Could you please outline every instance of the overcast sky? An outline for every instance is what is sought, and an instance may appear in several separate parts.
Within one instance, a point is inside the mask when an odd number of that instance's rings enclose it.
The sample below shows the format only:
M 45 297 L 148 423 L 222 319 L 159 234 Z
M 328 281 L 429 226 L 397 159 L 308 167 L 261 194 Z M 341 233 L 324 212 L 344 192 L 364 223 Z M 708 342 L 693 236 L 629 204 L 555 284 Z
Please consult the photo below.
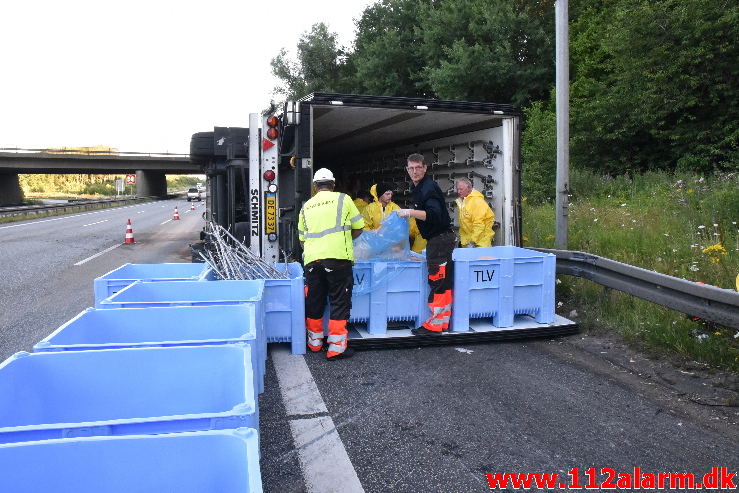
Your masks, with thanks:
M 276 80 L 271 76 L 270 62 L 283 46 L 294 56 L 299 36 L 320 21 L 339 35 L 339 44 L 349 47 L 354 39 L 354 21 L 373 0 L 284 0 L 259 2 L 251 0 L 128 0 L 120 2 L 107 0 L 0 0 L 0 148 L 13 147 L 28 148 L 67 147 L 105 145 L 124 151 L 188 153 L 191 134 L 221 126 L 248 126 L 248 113 L 259 113 L 268 106 Z

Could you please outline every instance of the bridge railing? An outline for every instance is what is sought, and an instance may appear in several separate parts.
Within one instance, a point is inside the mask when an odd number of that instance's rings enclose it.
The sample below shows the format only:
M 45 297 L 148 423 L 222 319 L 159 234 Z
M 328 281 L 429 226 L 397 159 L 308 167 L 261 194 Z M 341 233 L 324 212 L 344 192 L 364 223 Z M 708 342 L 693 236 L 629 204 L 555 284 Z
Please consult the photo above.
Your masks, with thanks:
M 46 154 L 73 154 L 86 155 L 103 156 L 107 155 L 112 156 L 136 156 L 159 157 L 189 157 L 189 154 L 164 152 L 147 152 L 125 151 L 120 151 L 116 149 L 109 149 L 109 150 L 89 148 L 69 149 L 55 149 L 51 148 L 41 149 L 30 149 L 14 147 L 12 148 L 0 148 L 0 152 L 17 153 L 37 154 L 41 153 Z

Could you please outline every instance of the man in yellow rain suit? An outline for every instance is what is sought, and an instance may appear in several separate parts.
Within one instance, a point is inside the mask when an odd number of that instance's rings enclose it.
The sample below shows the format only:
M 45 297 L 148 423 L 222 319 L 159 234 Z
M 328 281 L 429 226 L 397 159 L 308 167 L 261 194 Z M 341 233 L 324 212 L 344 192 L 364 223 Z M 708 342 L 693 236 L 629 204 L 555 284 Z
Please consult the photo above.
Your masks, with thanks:
M 494 220 L 494 214 L 484 197 L 479 191 L 473 189 L 471 181 L 466 178 L 461 178 L 456 181 L 456 190 L 459 197 L 456 201 L 460 230 L 460 242 L 462 247 L 491 247 L 494 234 L 492 227 Z
M 380 222 L 385 218 L 393 211 L 400 209 L 398 205 L 392 201 L 393 189 L 393 185 L 386 183 L 380 183 L 371 186 L 370 193 L 375 200 L 367 205 L 361 212 L 364 220 L 364 230 L 369 231 L 376 231 L 380 226 Z

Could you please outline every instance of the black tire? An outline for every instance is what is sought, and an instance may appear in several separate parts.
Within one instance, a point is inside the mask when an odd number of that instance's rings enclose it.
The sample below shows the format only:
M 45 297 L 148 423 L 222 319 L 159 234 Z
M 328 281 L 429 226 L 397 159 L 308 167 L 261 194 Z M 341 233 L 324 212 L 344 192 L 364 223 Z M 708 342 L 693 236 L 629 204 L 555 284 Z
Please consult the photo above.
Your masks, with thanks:
M 215 154 L 214 132 L 200 132 L 192 135 L 190 145 L 190 162 L 194 164 L 207 164 Z

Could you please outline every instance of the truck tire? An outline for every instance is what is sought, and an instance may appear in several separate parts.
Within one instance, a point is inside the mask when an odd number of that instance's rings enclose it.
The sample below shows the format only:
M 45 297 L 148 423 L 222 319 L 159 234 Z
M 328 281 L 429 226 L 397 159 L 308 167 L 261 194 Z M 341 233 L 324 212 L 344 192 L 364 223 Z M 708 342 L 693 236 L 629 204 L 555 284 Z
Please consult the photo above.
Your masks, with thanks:
M 194 164 L 207 164 L 214 155 L 214 132 L 200 132 L 192 135 L 190 145 L 190 162 Z

